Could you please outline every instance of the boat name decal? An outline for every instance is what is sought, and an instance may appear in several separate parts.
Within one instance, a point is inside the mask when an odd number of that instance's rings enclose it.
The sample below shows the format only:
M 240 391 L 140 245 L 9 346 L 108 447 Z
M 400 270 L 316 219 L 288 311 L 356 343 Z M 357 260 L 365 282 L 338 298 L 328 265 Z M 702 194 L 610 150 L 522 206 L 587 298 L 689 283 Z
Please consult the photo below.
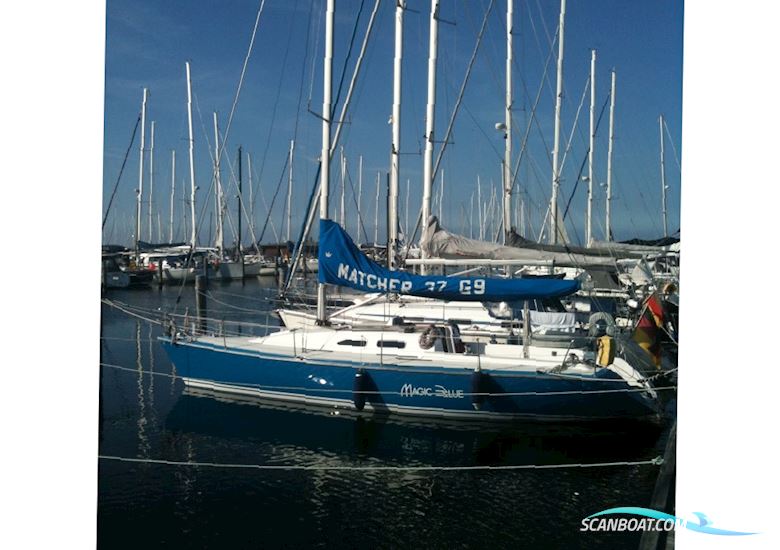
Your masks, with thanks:
M 436 385 L 432 388 L 430 387 L 414 386 L 410 383 L 406 383 L 401 388 L 401 396 L 406 397 L 422 396 L 431 397 L 429 396 L 447 398 L 464 398 L 464 391 L 459 389 L 457 390 L 448 389 L 440 385 Z
M 409 293 L 413 287 L 412 281 L 399 279 L 391 277 L 383 277 L 372 273 L 368 273 L 344 263 L 339 263 L 337 271 L 337 277 L 350 283 L 373 290 L 389 292 Z M 485 279 L 463 279 L 458 282 L 458 293 L 462 295 L 481 295 L 485 293 Z M 448 291 L 448 282 L 446 277 L 441 279 L 424 281 L 426 291 L 433 293 L 443 293 Z

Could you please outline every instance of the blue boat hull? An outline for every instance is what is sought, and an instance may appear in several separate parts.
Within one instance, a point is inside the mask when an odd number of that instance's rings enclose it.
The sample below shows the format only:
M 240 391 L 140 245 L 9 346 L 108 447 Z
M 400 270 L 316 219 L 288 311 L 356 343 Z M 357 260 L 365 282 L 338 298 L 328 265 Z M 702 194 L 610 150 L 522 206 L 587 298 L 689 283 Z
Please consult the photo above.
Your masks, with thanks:
M 408 367 L 336 360 L 318 361 L 222 347 L 200 342 L 172 342 L 164 337 L 161 341 L 185 384 L 225 392 L 316 405 L 356 408 L 369 411 L 476 420 L 502 420 L 525 419 L 565 421 L 574 420 L 635 419 L 658 420 L 659 403 L 646 392 L 631 388 L 611 371 L 602 369 L 592 376 L 572 376 L 563 374 L 503 372 L 484 370 L 477 376 L 472 370 L 427 366 Z

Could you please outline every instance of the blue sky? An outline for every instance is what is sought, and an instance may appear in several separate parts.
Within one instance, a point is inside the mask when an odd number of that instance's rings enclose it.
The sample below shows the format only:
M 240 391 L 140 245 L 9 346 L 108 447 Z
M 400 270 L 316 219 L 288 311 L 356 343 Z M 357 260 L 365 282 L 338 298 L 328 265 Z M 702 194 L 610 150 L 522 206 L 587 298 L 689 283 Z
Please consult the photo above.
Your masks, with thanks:
M 147 123 L 155 119 L 155 236 L 159 211 L 164 235 L 168 233 L 171 149 L 177 149 L 175 238 L 182 238 L 183 181 L 187 179 L 185 59 L 191 61 L 196 108 L 194 112 L 196 173 L 199 205 L 214 203 L 206 194 L 211 184 L 212 167 L 207 143 L 213 141 L 212 112 L 217 110 L 224 131 L 259 2 L 254 0 L 206 2 L 107 1 L 105 106 L 104 209 L 116 179 L 139 110 L 143 86 L 150 88 Z M 565 37 L 563 141 L 571 132 L 589 72 L 590 48 L 597 49 L 597 109 L 608 98 L 610 68 L 617 72 L 614 169 L 613 233 L 617 239 L 661 236 L 658 115 L 664 113 L 670 133 L 666 159 L 670 232 L 679 228 L 680 173 L 674 155 L 681 156 L 682 41 L 683 7 L 680 1 L 568 0 Z M 297 126 L 293 226 L 296 235 L 314 178 L 320 146 L 320 121 L 306 109 L 321 110 L 322 17 L 324 0 L 267 0 L 226 149 L 232 163 L 239 145 L 252 155 L 255 191 L 255 223 L 260 231 L 284 167 L 286 153 Z M 446 183 L 443 207 L 443 225 L 467 233 L 471 200 L 479 174 L 484 197 L 499 186 L 503 141 L 493 125 L 503 118 L 505 34 L 505 1 L 496 1 L 443 165 Z M 393 1 L 383 1 L 342 143 L 355 187 L 358 180 L 358 155 L 364 155 L 363 207 L 365 228 L 372 235 L 376 173 L 388 171 L 390 144 L 389 115 L 392 101 Z M 409 0 L 405 24 L 400 222 L 404 225 L 407 178 L 411 181 L 410 224 L 415 219 L 420 203 L 430 1 Z M 515 159 L 557 23 L 559 2 L 546 0 L 515 0 Z M 442 1 L 442 17 L 456 24 L 440 26 L 437 133 L 443 136 L 488 0 Z M 549 201 L 555 77 L 553 54 L 526 154 L 517 179 L 526 193 L 529 219 L 536 234 Z M 139 156 L 135 142 L 103 235 L 105 240 L 129 245 L 134 223 Z M 569 197 L 587 148 L 587 98 L 562 173 L 561 201 Z M 338 80 L 360 0 L 337 1 L 334 73 Z M 584 235 L 585 182 L 579 182 L 567 221 L 570 238 L 578 241 Z M 596 181 L 606 181 L 607 119 L 605 114 L 596 144 Z M 264 241 L 283 236 L 284 190 L 277 199 Z M 596 194 L 596 238 L 603 236 L 604 202 L 602 188 Z M 373 2 L 365 0 L 357 41 L 359 45 Z M 201 243 L 209 238 L 210 211 L 207 207 L 200 235 Z M 348 227 L 354 236 L 355 207 L 348 208 Z M 337 158 L 331 175 L 338 193 L 339 175 Z M 380 214 L 380 235 L 384 235 L 384 216 Z M 235 226 L 235 199 L 230 204 Z M 223 167 L 223 180 L 228 180 L 229 170 Z

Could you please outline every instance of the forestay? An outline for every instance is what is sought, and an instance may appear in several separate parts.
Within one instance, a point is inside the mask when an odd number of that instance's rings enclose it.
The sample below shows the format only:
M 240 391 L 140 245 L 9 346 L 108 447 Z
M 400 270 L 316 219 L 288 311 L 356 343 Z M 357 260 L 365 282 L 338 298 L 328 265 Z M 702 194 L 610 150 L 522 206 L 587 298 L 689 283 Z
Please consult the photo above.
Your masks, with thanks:
M 469 301 L 509 301 L 566 296 L 579 290 L 579 281 L 555 279 L 507 279 L 471 277 L 438 276 L 434 275 L 422 276 L 403 271 L 391 271 L 365 256 L 357 247 L 346 232 L 336 223 L 330 220 L 320 220 L 319 265 L 319 282 L 353 288 L 368 292 L 397 293 L 446 300 Z

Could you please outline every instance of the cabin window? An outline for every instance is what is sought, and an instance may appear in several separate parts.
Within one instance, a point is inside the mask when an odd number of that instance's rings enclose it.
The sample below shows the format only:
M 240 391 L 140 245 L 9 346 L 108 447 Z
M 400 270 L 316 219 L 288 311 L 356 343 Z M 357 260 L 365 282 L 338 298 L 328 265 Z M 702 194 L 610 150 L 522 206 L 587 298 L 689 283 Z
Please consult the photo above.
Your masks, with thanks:
M 377 347 L 382 348 L 395 348 L 402 349 L 406 347 L 406 343 L 402 341 L 382 340 L 377 342 Z
M 365 347 L 366 345 L 366 341 L 364 340 L 355 340 L 347 339 L 338 342 L 338 345 L 350 346 Z

